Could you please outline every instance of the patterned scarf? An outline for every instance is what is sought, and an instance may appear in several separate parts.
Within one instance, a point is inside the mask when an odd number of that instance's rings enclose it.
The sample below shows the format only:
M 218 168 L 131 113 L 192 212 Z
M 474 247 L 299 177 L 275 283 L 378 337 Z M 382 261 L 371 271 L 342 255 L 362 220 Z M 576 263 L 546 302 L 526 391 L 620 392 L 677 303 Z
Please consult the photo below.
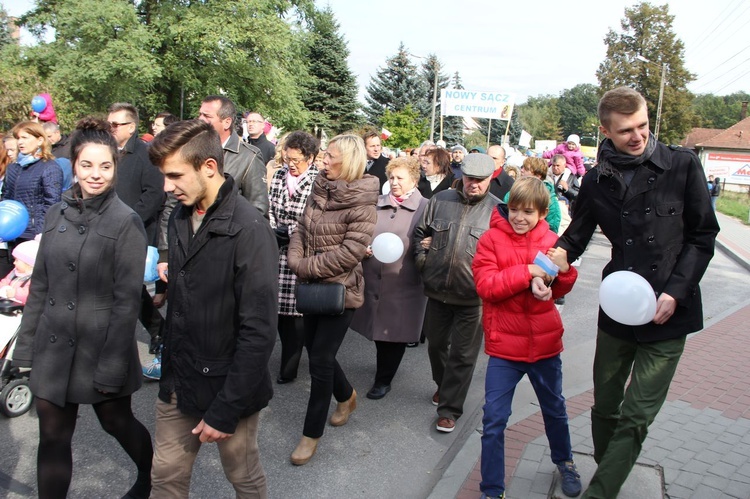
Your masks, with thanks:
M 417 188 L 415 187 L 410 190 L 401 196 L 399 197 L 394 196 L 392 193 L 389 193 L 389 196 L 392 201 L 398 205 L 399 205 L 409 198 L 416 190 Z
M 35 163 L 41 159 L 33 155 L 28 155 L 21 153 L 19 153 L 16 161 L 20 166 L 25 167 L 34 163 Z

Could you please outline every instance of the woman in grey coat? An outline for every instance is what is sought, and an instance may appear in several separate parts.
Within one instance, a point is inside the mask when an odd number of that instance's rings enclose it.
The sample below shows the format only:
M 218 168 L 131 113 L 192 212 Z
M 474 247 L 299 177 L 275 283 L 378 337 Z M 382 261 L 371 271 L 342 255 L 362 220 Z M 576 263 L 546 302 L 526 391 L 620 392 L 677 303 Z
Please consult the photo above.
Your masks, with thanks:
M 371 399 L 382 399 L 390 390 L 392 381 L 403 357 L 407 343 L 419 342 L 427 299 L 424 293 L 421 278 L 414 261 L 414 253 L 411 247 L 413 231 L 427 204 L 417 187 L 420 176 L 420 168 L 417 158 L 396 158 L 387 165 L 386 170 L 391 189 L 390 193 L 379 197 L 377 205 L 377 221 L 373 237 L 386 233 L 396 234 L 404 243 L 404 250 L 399 259 L 392 263 L 384 264 L 373 257 L 371 249 L 366 250 L 368 257 L 363 262 L 365 289 L 364 305 L 355 312 L 351 328 L 376 343 L 376 372 L 374 384 L 366 396 Z
M 117 148 L 108 122 L 87 118 L 80 121 L 71 140 L 71 157 L 78 182 L 63 195 L 63 200 L 48 211 L 14 357 L 14 365 L 32 367 L 29 386 L 35 395 L 40 431 L 37 466 L 39 498 L 63 497 L 67 495 L 72 473 L 71 445 L 79 404 L 91 404 L 104 430 L 115 437 L 138 467 L 137 483 L 124 496 L 130 498 L 148 497 L 150 492 L 150 471 L 153 452 L 149 432 L 131 413 L 131 394 L 141 386 L 141 373 L 135 337 L 145 262 L 146 236 L 140 217 L 119 199 L 114 188 L 117 157 Z

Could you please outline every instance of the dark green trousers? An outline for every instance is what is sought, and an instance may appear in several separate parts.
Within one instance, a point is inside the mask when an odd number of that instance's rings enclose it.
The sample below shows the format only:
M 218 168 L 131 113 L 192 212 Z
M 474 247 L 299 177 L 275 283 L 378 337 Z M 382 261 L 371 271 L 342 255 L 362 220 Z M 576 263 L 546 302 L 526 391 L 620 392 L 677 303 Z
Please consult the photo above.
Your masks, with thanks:
M 650 425 L 654 420 L 666 399 L 669 387 L 685 345 L 685 338 L 646 343 L 618 339 L 599 329 L 594 364 L 594 405 L 591 412 L 594 455 L 598 467 L 582 498 L 614 499 L 627 478 L 639 455 Z M 625 387 L 629 375 L 630 383 Z

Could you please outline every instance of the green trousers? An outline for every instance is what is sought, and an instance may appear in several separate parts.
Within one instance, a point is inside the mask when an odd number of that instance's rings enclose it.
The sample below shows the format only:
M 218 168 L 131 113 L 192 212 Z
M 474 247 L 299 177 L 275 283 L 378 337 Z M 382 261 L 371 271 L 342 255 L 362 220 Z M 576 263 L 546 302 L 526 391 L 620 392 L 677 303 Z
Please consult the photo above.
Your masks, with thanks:
M 598 467 L 582 498 L 615 499 L 637 460 L 650 425 L 654 420 L 666 399 L 670 384 L 683 351 L 686 338 L 644 343 L 618 339 L 599 329 L 594 364 L 594 405 L 591 412 L 594 455 Z M 630 384 L 624 386 L 631 375 Z

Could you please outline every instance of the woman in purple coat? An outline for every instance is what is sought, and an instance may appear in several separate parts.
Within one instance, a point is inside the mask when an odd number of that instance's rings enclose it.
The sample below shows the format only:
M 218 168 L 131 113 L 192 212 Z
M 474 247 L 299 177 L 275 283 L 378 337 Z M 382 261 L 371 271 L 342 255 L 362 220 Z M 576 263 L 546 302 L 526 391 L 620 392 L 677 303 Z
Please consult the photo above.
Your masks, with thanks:
M 382 399 L 390 390 L 392 381 L 403 357 L 407 343 L 419 342 L 427 299 L 424 293 L 420 274 L 415 265 L 411 246 L 413 231 L 425 208 L 427 201 L 416 188 L 420 177 L 420 167 L 416 158 L 403 157 L 391 161 L 386 169 L 391 189 L 389 194 L 379 196 L 377 207 L 377 221 L 373 238 L 384 233 L 395 233 L 402 241 L 405 247 L 401 257 L 393 263 L 383 264 L 374 257 L 370 248 L 367 252 L 368 257 L 363 262 L 365 285 L 365 304 L 355 312 L 351 328 L 371 340 L 375 340 L 377 365 L 374 384 L 366 396 L 371 399 Z

